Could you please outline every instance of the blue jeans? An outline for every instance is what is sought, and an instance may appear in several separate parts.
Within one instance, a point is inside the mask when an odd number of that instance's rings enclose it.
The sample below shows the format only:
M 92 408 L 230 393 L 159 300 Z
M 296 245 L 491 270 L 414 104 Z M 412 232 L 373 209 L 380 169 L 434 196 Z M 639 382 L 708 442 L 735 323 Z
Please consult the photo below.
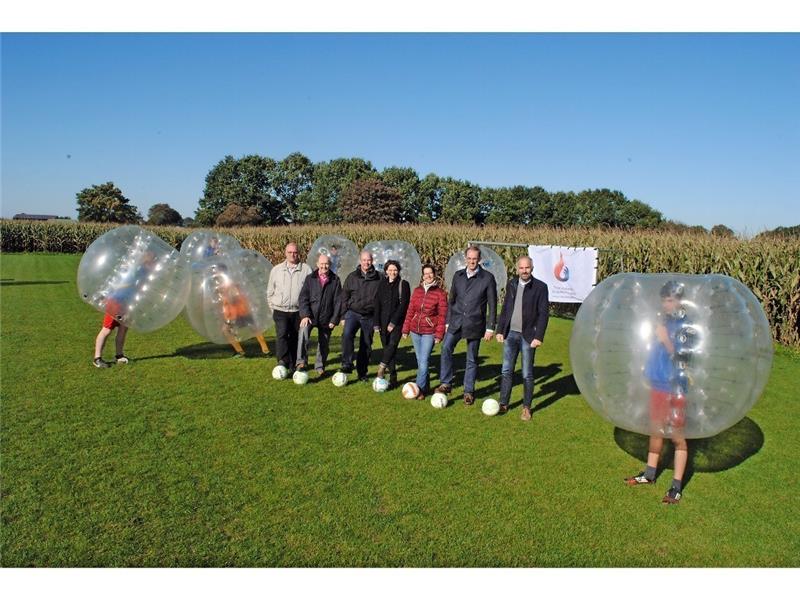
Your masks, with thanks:
M 500 400 L 501 405 L 508 405 L 513 385 L 513 375 L 519 353 L 522 352 L 522 371 L 524 388 L 523 393 L 523 403 L 525 407 L 531 408 L 534 382 L 533 368 L 535 351 L 524 339 L 521 333 L 510 331 L 504 342 L 501 385 Z
M 359 348 L 356 363 L 357 372 L 359 377 L 365 377 L 368 370 L 373 340 L 373 315 L 365 316 L 349 310 L 344 315 L 345 322 L 342 337 L 342 369 L 352 370 L 353 366 L 355 335 L 360 330 Z
M 454 334 L 448 331 L 445 335 L 442 345 L 440 377 L 441 384 L 452 386 L 453 376 L 453 355 L 454 349 L 461 338 L 461 333 Z M 464 380 L 464 394 L 469 393 L 473 395 L 477 376 L 478 361 L 477 361 L 481 338 L 467 340 L 467 347 L 466 368 Z
M 419 334 L 412 332 L 411 337 L 418 364 L 416 380 L 417 385 L 423 393 L 427 393 L 429 388 L 429 361 L 434 345 L 434 334 Z

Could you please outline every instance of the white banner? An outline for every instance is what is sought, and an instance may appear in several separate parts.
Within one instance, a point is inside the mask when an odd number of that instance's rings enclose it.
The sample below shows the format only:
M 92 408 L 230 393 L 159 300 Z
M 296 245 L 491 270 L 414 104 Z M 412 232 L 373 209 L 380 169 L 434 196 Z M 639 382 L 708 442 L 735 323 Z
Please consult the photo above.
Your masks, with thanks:
M 529 245 L 528 251 L 533 263 L 533 276 L 548 284 L 549 302 L 572 303 L 581 303 L 591 291 L 596 282 L 598 249 L 594 248 L 577 248 L 553 246 L 543 246 Z

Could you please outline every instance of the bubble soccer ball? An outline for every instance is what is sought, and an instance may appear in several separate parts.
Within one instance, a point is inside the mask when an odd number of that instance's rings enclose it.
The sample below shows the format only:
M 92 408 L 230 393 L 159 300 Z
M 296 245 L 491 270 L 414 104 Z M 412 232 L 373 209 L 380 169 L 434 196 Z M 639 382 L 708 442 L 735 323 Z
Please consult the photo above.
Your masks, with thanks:
M 494 399 L 490 398 L 485 400 L 482 404 L 481 409 L 483 414 L 487 416 L 494 416 L 498 414 L 499 410 L 499 403 Z
M 445 394 L 437 392 L 432 395 L 431 400 L 431 405 L 435 408 L 439 408 L 439 409 L 447 407 L 448 401 L 447 397 Z
M 373 254 L 373 263 L 377 271 L 383 273 L 385 263 L 392 259 L 398 261 L 401 267 L 400 277 L 409 282 L 412 289 L 420 284 L 422 272 L 422 266 L 420 256 L 414 247 L 407 242 L 400 240 L 385 240 L 368 243 L 362 250 Z
M 375 392 L 385 392 L 388 388 L 389 384 L 387 380 L 383 378 L 376 377 L 373 381 L 372 387 Z
M 622 429 L 648 435 L 700 438 L 709 437 L 728 429 L 742 419 L 761 394 L 768 378 L 773 352 L 770 328 L 762 307 L 749 289 L 736 279 L 720 275 L 650 274 L 625 273 L 612 276 L 599 284 L 584 301 L 575 318 L 570 344 L 570 357 L 578 388 L 594 410 Z
M 180 253 L 182 259 L 190 268 L 193 263 L 199 262 L 210 259 L 213 260 L 219 257 L 227 256 L 236 251 L 241 249 L 241 246 L 237 239 L 232 236 L 222 233 L 206 230 L 193 231 L 181 244 Z
M 479 263 L 482 268 L 490 272 L 494 275 L 496 283 L 498 300 L 504 295 L 508 279 L 506 267 L 501 257 L 493 250 L 487 246 L 479 246 L 481 250 L 481 258 Z M 451 256 L 445 269 L 444 278 L 444 282 L 448 289 L 452 288 L 452 284 L 453 278 L 456 272 L 466 267 L 465 251 L 458 251 Z
M 332 382 L 334 386 L 339 387 L 345 386 L 348 381 L 348 375 L 340 371 L 334 374 L 332 378 Z
M 401 391 L 403 397 L 407 399 L 414 399 L 418 397 L 419 393 L 419 388 L 415 382 L 409 382 L 404 384 Z
M 238 249 L 225 256 L 218 256 L 191 263 L 191 289 L 186 306 L 186 317 L 193 329 L 203 338 L 217 344 L 230 343 L 235 340 L 241 342 L 261 334 L 272 325 L 272 314 L 266 298 L 269 274 L 272 268 L 270 261 L 255 251 Z
M 316 239 L 308 253 L 307 258 L 307 263 L 313 270 L 317 268 L 317 260 L 320 254 L 326 254 L 331 260 L 331 270 L 339 275 L 342 281 L 359 266 L 359 251 L 357 246 L 351 241 L 344 237 L 336 235 L 323 235 Z
M 278 380 L 282 380 L 288 378 L 288 369 L 283 365 L 277 365 L 272 371 L 272 375 L 273 379 Z
M 171 322 L 181 311 L 186 303 L 190 284 L 189 271 L 180 259 L 179 253 L 156 235 L 137 226 L 124 226 L 110 230 L 98 238 L 88 247 L 79 264 L 77 276 L 77 286 L 81 299 L 100 311 L 109 314 L 121 324 L 141 332 L 153 331 Z
M 298 385 L 304 385 L 309 381 L 309 376 L 307 372 L 298 370 L 293 373 L 293 382 Z

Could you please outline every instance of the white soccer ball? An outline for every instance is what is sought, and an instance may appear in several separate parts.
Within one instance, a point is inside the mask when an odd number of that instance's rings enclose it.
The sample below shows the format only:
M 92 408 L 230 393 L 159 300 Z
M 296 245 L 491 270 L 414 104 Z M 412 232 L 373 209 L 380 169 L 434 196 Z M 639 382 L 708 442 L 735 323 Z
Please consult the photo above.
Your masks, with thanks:
M 484 415 L 490 416 L 494 416 L 498 414 L 500 408 L 499 403 L 494 399 L 490 398 L 485 400 L 482 404 L 481 409 Z
M 447 406 L 448 402 L 447 396 L 443 393 L 437 392 L 432 395 L 431 400 L 431 405 L 435 408 L 444 408 Z
M 281 365 L 277 365 L 272 371 L 272 375 L 273 379 L 280 380 L 286 379 L 288 376 L 288 370 L 285 366 Z
M 339 371 L 334 374 L 332 378 L 332 382 L 334 386 L 339 387 L 346 385 L 348 381 L 348 377 L 346 373 Z
M 389 384 L 387 380 L 383 378 L 376 377 L 373 381 L 372 387 L 375 392 L 385 392 L 388 388 Z
M 419 394 L 419 388 L 416 383 L 412 382 L 407 382 L 402 388 L 402 394 L 404 398 L 409 399 L 415 399 Z
M 293 380 L 295 384 L 299 385 L 303 385 L 307 383 L 309 378 L 307 371 L 296 370 L 293 376 Z

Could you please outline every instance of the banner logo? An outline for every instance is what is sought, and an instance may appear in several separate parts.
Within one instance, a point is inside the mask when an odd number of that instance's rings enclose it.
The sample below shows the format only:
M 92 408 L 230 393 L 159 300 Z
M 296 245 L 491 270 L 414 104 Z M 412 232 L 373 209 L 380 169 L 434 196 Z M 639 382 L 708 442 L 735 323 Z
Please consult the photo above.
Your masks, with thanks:
M 569 280 L 570 275 L 569 268 L 567 267 L 563 258 L 563 253 L 560 253 L 560 259 L 556 264 L 553 270 L 554 275 L 558 281 L 565 282 Z

